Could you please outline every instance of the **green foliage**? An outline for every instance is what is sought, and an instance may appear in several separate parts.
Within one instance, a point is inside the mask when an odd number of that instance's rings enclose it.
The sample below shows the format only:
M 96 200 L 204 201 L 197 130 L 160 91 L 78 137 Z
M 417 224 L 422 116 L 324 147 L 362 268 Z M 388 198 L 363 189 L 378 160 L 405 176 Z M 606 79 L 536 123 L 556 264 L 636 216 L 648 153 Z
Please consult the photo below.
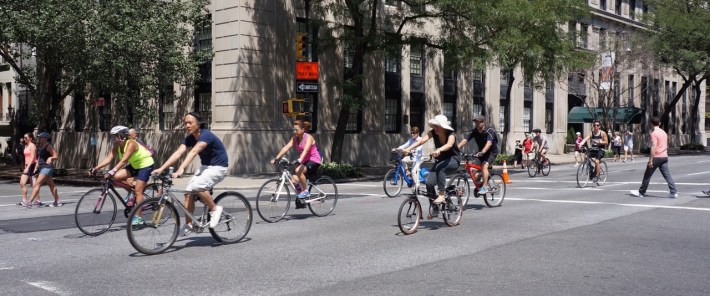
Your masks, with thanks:
M 701 145 L 703 144 L 693 143 L 687 143 L 689 144 L 684 144 L 680 146 L 680 150 L 696 150 L 703 151 L 705 150 L 705 146 Z
M 573 128 L 569 128 L 568 133 L 567 131 L 566 142 L 568 144 L 575 144 L 576 142 L 576 133 L 574 129 Z
M 322 164 L 320 168 L 322 170 L 322 174 L 330 177 L 337 180 L 337 179 L 352 178 L 361 177 L 363 174 L 361 168 L 353 166 L 349 164 L 331 162 Z
M 604 156 L 606 158 L 612 158 L 614 157 L 614 153 L 613 150 L 603 150 L 605 151 Z
M 175 1 L 131 0 L 100 0 L 96 1 L 74 0 L 0 0 L 0 55 L 17 73 L 16 80 L 29 91 L 35 102 L 37 113 L 42 115 L 38 123 L 41 130 L 48 128 L 64 98 L 75 90 L 95 98 L 101 95 L 109 94 L 114 107 L 138 117 L 155 113 L 155 104 L 159 91 L 171 96 L 173 82 L 191 85 L 197 72 L 197 65 L 203 62 L 208 55 L 203 51 L 188 50 L 193 44 L 195 35 L 193 28 L 203 26 L 206 22 L 205 7 L 209 0 Z M 17 50 L 20 44 L 25 48 L 21 51 Z
M 501 153 L 497 155 L 494 164 L 497 165 L 502 165 L 504 160 L 509 164 L 512 165 L 514 160 L 514 155 L 510 154 L 505 154 Z

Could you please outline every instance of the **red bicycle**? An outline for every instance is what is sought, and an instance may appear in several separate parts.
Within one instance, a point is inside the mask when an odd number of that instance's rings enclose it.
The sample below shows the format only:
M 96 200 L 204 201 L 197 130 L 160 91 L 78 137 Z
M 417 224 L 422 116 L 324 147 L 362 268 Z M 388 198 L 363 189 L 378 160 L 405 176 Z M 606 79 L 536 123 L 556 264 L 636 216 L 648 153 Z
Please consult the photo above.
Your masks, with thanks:
M 489 168 L 490 175 L 487 184 L 483 184 L 483 174 L 479 172 L 482 168 L 480 162 L 480 158 L 470 154 L 462 154 L 465 161 L 465 171 L 460 172 L 449 180 L 447 187 L 454 185 L 458 188 L 463 188 L 467 191 L 462 195 L 464 208 L 470 196 L 470 187 L 468 181 L 469 177 L 473 181 L 474 187 L 473 196 L 477 198 L 482 197 L 487 207 L 497 207 L 501 206 L 505 197 L 506 189 L 506 185 L 502 176 L 500 173 L 494 172 Z M 479 194 L 479 189 L 485 185 L 485 194 Z

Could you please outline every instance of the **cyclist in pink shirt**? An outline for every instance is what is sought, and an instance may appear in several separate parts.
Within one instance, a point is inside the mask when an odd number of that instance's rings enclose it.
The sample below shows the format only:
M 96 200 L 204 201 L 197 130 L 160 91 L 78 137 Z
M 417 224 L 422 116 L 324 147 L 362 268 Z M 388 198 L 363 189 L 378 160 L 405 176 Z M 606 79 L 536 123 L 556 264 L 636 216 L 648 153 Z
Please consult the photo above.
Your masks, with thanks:
M 651 121 L 653 128 L 651 135 L 652 144 L 648 164 L 644 174 L 643 180 L 639 190 L 633 190 L 629 193 L 638 197 L 643 197 L 647 189 L 653 174 L 657 168 L 660 168 L 661 173 L 668 184 L 670 194 L 666 197 L 671 198 L 677 198 L 678 196 L 674 181 L 670 173 L 668 166 L 668 156 L 667 152 L 668 146 L 668 138 L 666 133 L 660 127 L 660 119 L 657 117 L 653 117 Z
M 296 187 L 300 193 L 296 196 L 302 199 L 307 197 L 311 194 L 306 190 L 307 186 L 307 176 L 311 176 L 312 174 L 316 173 L 321 164 L 322 160 L 321 156 L 316 146 L 316 142 L 310 134 L 306 133 L 311 127 L 309 121 L 296 120 L 294 123 L 292 139 L 285 145 L 271 162 L 273 164 L 284 155 L 294 146 L 299 153 L 297 161 L 298 166 L 295 169 L 292 182 L 296 185 L 301 185 Z

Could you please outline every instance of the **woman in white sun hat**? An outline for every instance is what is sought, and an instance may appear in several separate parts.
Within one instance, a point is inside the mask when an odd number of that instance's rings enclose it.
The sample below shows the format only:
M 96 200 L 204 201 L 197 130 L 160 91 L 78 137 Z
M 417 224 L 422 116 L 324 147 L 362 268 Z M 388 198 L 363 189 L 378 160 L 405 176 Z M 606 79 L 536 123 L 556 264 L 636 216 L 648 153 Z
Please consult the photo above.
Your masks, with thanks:
M 459 150 L 457 146 L 453 128 L 451 126 L 446 116 L 442 115 L 438 115 L 428 121 L 428 123 L 432 128 L 429 132 L 424 135 L 415 143 L 403 150 L 403 154 L 408 155 L 410 151 L 434 138 L 434 142 L 436 149 L 431 154 L 436 160 L 431 169 L 426 181 L 427 192 L 429 196 L 434 196 L 435 191 L 434 186 L 438 186 L 438 197 L 433 203 L 440 204 L 444 202 L 445 198 L 445 192 L 446 172 L 455 170 L 459 167 L 460 161 Z

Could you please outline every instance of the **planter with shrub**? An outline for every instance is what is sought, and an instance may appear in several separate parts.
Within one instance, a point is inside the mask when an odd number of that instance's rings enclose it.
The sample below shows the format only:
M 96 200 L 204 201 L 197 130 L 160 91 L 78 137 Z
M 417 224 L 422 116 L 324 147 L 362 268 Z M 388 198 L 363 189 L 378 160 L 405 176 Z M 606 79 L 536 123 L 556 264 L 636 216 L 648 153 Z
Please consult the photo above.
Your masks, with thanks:
M 353 166 L 349 164 L 342 164 L 330 162 L 322 164 L 320 168 L 322 175 L 328 176 L 334 179 L 356 178 L 363 176 L 362 169 L 358 167 Z

